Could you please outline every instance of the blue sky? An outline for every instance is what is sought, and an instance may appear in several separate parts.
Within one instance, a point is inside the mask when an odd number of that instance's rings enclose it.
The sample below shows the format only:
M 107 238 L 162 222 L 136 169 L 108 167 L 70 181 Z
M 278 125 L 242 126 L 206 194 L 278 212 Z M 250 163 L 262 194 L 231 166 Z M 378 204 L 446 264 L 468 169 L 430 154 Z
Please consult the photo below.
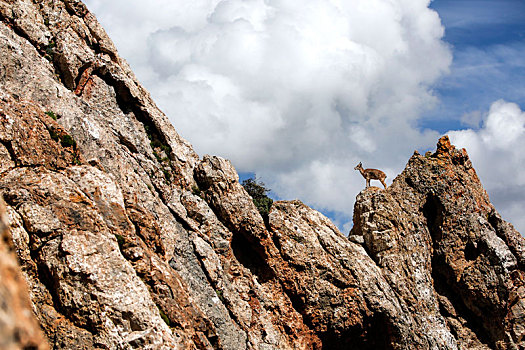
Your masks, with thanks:
M 255 172 L 278 199 L 298 199 L 328 215 L 345 234 L 351 228 L 354 199 L 364 187 L 364 179 L 353 168 L 358 163 L 385 171 L 388 185 L 401 172 L 415 149 L 422 151 L 434 148 L 439 137 L 447 132 L 456 146 L 466 147 L 478 174 L 498 211 L 525 233 L 525 112 L 525 88 L 522 81 L 525 73 L 525 0 L 434 0 L 298 0 L 294 1 L 266 0 L 85 0 L 87 7 L 93 11 L 139 79 L 182 136 L 192 144 L 199 155 L 214 154 L 230 159 L 243 179 Z
M 450 44 L 453 54 L 453 60 L 450 73 L 442 78 L 435 86 L 435 91 L 440 100 L 438 107 L 424 115 L 421 121 L 421 126 L 439 130 L 440 132 L 473 126 L 461 122 L 461 116 L 471 113 L 473 124 L 476 120 L 475 116 L 487 111 L 493 102 L 502 98 L 525 107 L 525 86 L 523 82 L 525 74 L 525 0 L 433 0 L 430 6 L 438 12 L 445 28 L 445 35 L 443 40 Z
M 511 222 L 521 233 L 525 235 L 525 158 L 522 154 L 525 149 L 525 114 L 523 110 L 525 106 L 525 0 L 434 0 L 430 7 L 438 11 L 445 29 L 443 40 L 450 44 L 453 55 L 453 59 L 449 73 L 436 82 L 434 89 L 440 101 L 437 107 L 423 115 L 420 121 L 420 126 L 438 130 L 442 133 L 449 133 L 453 142 L 458 146 L 466 148 L 487 192 L 492 202 L 505 219 Z

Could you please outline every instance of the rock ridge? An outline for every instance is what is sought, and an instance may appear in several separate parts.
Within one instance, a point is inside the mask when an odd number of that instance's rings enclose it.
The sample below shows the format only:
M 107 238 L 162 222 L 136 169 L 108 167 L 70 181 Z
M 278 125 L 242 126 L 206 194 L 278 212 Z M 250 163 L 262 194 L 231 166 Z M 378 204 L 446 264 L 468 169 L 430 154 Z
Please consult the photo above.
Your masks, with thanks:
M 354 227 L 350 234 L 363 236 L 363 244 L 370 256 L 380 267 L 393 289 L 407 301 L 410 310 L 419 310 L 415 313 L 422 328 L 429 318 L 435 320 L 434 325 L 428 332 L 438 332 L 448 348 L 453 348 L 452 344 L 457 343 L 459 348 L 513 348 L 522 345 L 522 332 L 519 325 L 523 306 L 522 278 L 523 274 L 523 237 L 509 224 L 503 221 L 492 205 L 464 149 L 456 149 L 445 135 L 439 140 L 436 152 L 423 157 L 416 152 L 409 161 L 406 168 L 386 191 L 370 188 L 358 194 L 354 214 Z
M 27 328 L 13 349 L 31 345 L 52 349 L 513 349 L 524 347 L 524 240 L 493 208 L 464 150 L 455 149 L 446 137 L 439 140 L 436 152 L 428 156 L 413 154 L 406 167 L 387 190 L 371 187 L 358 194 L 354 212 L 354 227 L 347 238 L 326 217 L 297 200 L 275 202 L 265 223 L 229 161 L 215 156 L 198 157 L 192 146 L 178 134 L 124 61 L 92 13 L 79 0 L 1 0 L 0 9 L 0 195 L 4 198 L 10 251 L 16 253 L 36 320 L 22 319 Z M 45 335 L 38 334 L 37 322 Z

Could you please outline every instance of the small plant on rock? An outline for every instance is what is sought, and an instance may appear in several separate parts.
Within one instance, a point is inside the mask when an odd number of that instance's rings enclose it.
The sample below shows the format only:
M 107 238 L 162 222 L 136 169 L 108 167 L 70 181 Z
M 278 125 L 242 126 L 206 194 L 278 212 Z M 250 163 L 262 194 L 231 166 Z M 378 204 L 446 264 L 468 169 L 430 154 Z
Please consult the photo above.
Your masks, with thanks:
M 54 58 L 55 48 L 56 44 L 54 40 L 50 40 L 48 44 L 44 48 L 44 56 L 48 61 L 52 62 Z
M 200 196 L 201 196 L 202 193 L 200 188 L 196 185 L 195 185 L 193 186 L 192 187 L 192 191 L 193 195 Z
M 272 199 L 268 197 L 267 193 L 270 192 L 270 189 L 266 188 L 264 183 L 259 181 L 255 178 L 250 178 L 243 181 L 242 185 L 248 193 L 252 198 L 255 205 L 263 218 L 267 221 L 269 212 L 273 203 Z
M 48 111 L 44 113 L 56 121 L 58 118 L 58 116 L 52 111 Z
M 71 147 L 76 148 L 76 142 L 70 135 L 66 134 L 64 134 L 61 138 L 61 145 L 64 147 Z
M 158 310 L 161 317 L 166 324 L 167 325 L 170 327 L 174 326 L 173 325 L 172 321 L 169 318 L 166 313 L 162 310 L 160 306 L 157 305 Z
M 119 234 L 115 234 L 115 236 L 117 240 L 118 245 L 120 250 L 122 251 L 123 247 L 125 243 L 125 240 L 123 236 Z

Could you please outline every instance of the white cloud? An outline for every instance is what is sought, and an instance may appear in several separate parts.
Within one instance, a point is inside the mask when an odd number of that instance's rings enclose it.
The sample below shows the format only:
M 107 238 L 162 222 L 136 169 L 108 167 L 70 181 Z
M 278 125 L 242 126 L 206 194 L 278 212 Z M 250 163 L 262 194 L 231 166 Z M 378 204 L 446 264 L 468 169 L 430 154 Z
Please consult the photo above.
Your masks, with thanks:
M 466 148 L 477 172 L 494 205 L 504 218 L 510 221 L 521 233 L 525 233 L 525 218 L 524 214 L 525 202 L 525 114 L 517 104 L 499 100 L 492 104 L 488 113 L 484 118 L 482 128 L 475 130 L 471 129 L 449 132 L 450 139 L 456 146 Z
M 479 127 L 482 117 L 481 111 L 477 110 L 476 110 L 466 113 L 465 113 L 461 116 L 460 120 L 462 125 L 468 126 L 474 128 Z
M 361 160 L 365 167 L 379 167 L 386 171 L 390 180 L 400 171 L 415 148 L 432 147 L 439 136 L 437 132 L 418 130 L 416 124 L 421 112 L 432 107 L 437 102 L 431 91 L 432 84 L 447 71 L 451 63 L 450 49 L 442 42 L 443 30 L 438 14 L 428 8 L 429 0 L 309 0 L 301 1 L 257 0 L 173 1 L 87 0 L 87 5 L 100 19 L 119 49 L 180 133 L 194 145 L 199 154 L 217 154 L 231 159 L 239 171 L 255 171 L 281 198 L 299 198 L 310 204 L 351 218 L 355 196 L 364 186 L 364 179 L 352 168 Z

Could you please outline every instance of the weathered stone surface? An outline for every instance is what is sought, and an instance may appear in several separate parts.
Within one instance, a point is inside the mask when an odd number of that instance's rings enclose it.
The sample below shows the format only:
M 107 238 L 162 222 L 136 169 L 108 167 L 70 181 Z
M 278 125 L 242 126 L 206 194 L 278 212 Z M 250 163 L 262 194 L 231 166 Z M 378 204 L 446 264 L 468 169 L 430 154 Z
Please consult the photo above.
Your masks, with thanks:
M 226 299 L 226 303 L 231 305 L 242 327 L 248 330 L 249 341 L 248 348 L 278 348 L 289 349 L 298 348 L 302 349 L 317 348 L 321 346 L 320 340 L 304 322 L 303 318 L 279 277 L 290 271 L 287 264 L 282 261 L 267 229 L 251 198 L 239 183 L 237 174 L 230 162 L 218 157 L 205 156 L 203 160 L 195 169 L 195 177 L 204 198 L 221 221 L 231 232 L 228 238 L 231 251 L 223 253 L 225 263 L 232 266 L 234 280 L 227 277 L 226 281 L 233 284 L 234 289 L 222 294 Z M 243 305 L 233 300 L 239 292 L 247 303 Z M 260 319 L 256 328 L 250 323 L 255 317 Z
M 19 250 L 29 249 L 29 255 L 37 266 L 36 271 L 30 271 L 34 290 L 46 288 L 52 299 L 54 311 L 63 315 L 53 317 L 53 323 L 47 324 L 46 320 L 40 320 L 48 333 L 58 318 L 64 317 L 83 330 L 74 336 L 76 343 L 88 348 L 100 345 L 109 348 L 123 348 L 140 344 L 144 347 L 157 347 L 161 344 L 171 347 L 177 347 L 178 342 L 174 339 L 170 330 L 162 319 L 145 286 L 136 274 L 130 263 L 121 255 L 116 236 L 119 231 L 110 231 L 96 205 L 82 192 L 80 188 L 63 174 L 43 169 L 20 168 L 10 172 L 2 178 L 0 188 L 9 190 L 5 194 L 9 204 L 19 215 L 23 226 L 16 229 L 26 231 L 30 244 L 17 246 Z M 91 177 L 88 171 L 100 172 L 87 166 L 85 178 Z M 70 348 L 71 344 L 60 345 L 55 342 L 54 347 Z M 24 197 L 14 197 L 13 193 L 24 193 Z M 117 193 L 115 205 L 122 202 Z M 102 179 L 101 184 L 109 183 L 111 179 Z M 83 170 L 71 167 L 70 172 Z M 84 333 L 91 333 L 87 340 Z M 124 210 L 117 207 L 115 213 Z
M 237 180 L 237 175 L 230 163 L 222 158 L 205 156 L 195 171 L 195 176 L 205 199 L 223 223 L 233 233 L 232 242 L 233 252 L 241 264 L 249 269 L 256 277 L 259 283 L 274 293 L 278 290 L 286 296 L 294 310 L 303 318 L 294 329 L 306 329 L 302 333 L 308 334 L 307 330 L 312 330 L 315 334 L 308 346 L 312 348 L 323 346 L 334 349 L 342 348 L 371 349 L 379 347 L 405 348 L 410 344 L 418 344 L 418 340 L 412 337 L 411 316 L 403 314 L 401 306 L 375 264 L 366 254 L 363 248 L 348 241 L 327 218 L 299 202 L 277 202 L 271 210 L 268 229 L 252 201 Z M 266 292 L 266 298 L 271 298 L 271 294 Z
M 439 139 L 436 152 L 429 156 L 413 155 L 406 168 L 386 191 L 372 187 L 359 194 L 354 213 L 354 226 L 351 235 L 363 235 L 365 248 L 382 270 L 383 274 L 398 296 L 406 301 L 421 330 L 431 335 L 432 341 L 451 349 L 456 342 L 460 348 L 487 348 L 510 349 L 525 346 L 521 326 L 523 318 L 523 237 L 497 214 L 480 182 L 464 149 L 458 150 L 451 145 L 447 137 Z
M 298 201 L 280 201 L 275 204 L 270 213 L 270 224 L 273 234 L 273 240 L 279 248 L 280 256 L 290 267 L 291 271 L 281 277 L 286 285 L 293 285 L 290 292 L 294 294 L 296 306 L 302 313 L 306 321 L 320 337 L 324 347 L 335 349 L 348 349 L 407 348 L 411 346 L 420 347 L 421 343 L 414 335 L 412 315 L 403 314 L 403 302 L 397 299 L 378 268 L 368 256 L 362 247 L 347 240 L 327 218 Z
M 0 197 L 0 348 L 5 350 L 26 349 L 47 349 L 49 348 L 32 311 L 26 282 L 19 268 L 10 235 L 8 231 L 6 211 L 5 204 Z
M 492 207 L 464 151 L 454 149 L 445 138 L 440 141 L 436 153 L 427 157 L 414 155 L 404 171 L 386 191 L 371 187 L 357 196 L 353 230 L 347 239 L 328 219 L 298 201 L 277 201 L 264 220 L 238 181 L 238 175 L 229 161 L 207 155 L 201 161 L 188 142 L 180 137 L 137 80 L 93 15 L 79 0 L 0 0 L 0 193 L 5 199 L 9 234 L 27 284 L 34 313 L 53 348 L 60 349 L 158 349 L 474 349 L 523 347 L 525 279 L 523 269 L 525 258 L 524 240 Z M 30 325 L 19 330 L 21 342 L 40 344 Z

